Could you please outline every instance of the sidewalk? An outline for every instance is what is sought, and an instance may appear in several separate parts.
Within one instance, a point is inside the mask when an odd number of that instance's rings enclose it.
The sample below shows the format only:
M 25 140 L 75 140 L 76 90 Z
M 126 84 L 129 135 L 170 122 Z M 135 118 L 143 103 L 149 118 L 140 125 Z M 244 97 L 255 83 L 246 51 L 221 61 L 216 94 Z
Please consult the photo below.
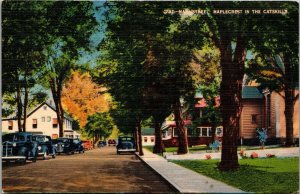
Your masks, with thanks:
M 299 147 L 294 147 L 292 148 L 279 148 L 269 149 L 249 150 L 245 150 L 246 155 L 249 157 L 251 154 L 251 153 L 255 152 L 257 153 L 259 158 L 267 157 L 266 156 L 266 154 L 273 154 L 277 157 L 299 157 Z M 203 152 L 196 152 L 183 155 L 179 155 L 171 153 L 164 153 L 167 160 L 185 160 L 202 159 L 206 159 L 206 156 L 204 155 L 210 155 L 212 159 L 220 159 L 221 157 L 221 152 L 217 152 L 209 153 L 205 152 L 201 151 Z M 238 155 L 239 157 L 239 159 L 241 159 L 240 155 Z
M 182 167 L 176 164 L 169 162 L 164 158 L 152 153 L 144 148 L 144 156 L 137 156 L 148 165 L 165 179 L 176 188 L 179 192 L 184 193 L 244 193 L 244 191 L 238 189 L 228 185 L 224 183 L 210 178 L 197 173 L 191 170 Z

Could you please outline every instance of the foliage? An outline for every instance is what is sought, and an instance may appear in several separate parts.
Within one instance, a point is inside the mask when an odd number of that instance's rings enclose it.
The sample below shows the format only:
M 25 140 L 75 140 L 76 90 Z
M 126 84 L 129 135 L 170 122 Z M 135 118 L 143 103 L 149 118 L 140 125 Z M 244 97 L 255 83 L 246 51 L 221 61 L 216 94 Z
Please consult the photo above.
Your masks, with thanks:
M 252 152 L 250 156 L 252 159 L 257 158 L 258 158 L 258 154 L 256 152 Z
M 88 117 L 87 122 L 83 130 L 87 135 L 90 138 L 95 137 L 97 136 L 101 138 L 102 137 L 107 138 L 111 133 L 114 127 L 113 118 L 112 120 L 111 116 L 106 112 L 102 113 L 96 113 Z
M 295 192 L 299 190 L 299 175 L 298 177 L 299 169 L 299 158 L 263 158 L 265 159 L 247 160 L 239 160 L 240 168 L 234 171 L 223 172 L 217 169 L 218 160 L 192 160 L 172 161 L 175 163 L 212 178 L 226 183 L 235 187 L 239 188 L 244 191 L 249 192 L 278 193 Z
M 266 154 L 267 159 L 268 158 L 273 158 L 277 156 L 274 154 Z
M 206 160 L 210 160 L 212 158 L 211 155 L 207 154 L 208 155 L 205 155 Z
M 247 154 L 246 154 L 244 149 L 241 149 L 239 153 L 239 155 L 240 155 L 242 159 L 247 159 L 248 158 Z
M 265 141 L 266 143 L 268 137 L 267 134 L 267 129 L 263 128 L 259 129 L 261 128 L 257 128 L 256 130 L 258 138 L 259 138 L 260 143 L 262 147 L 263 148 L 265 144 Z
M 62 102 L 64 107 L 67 112 L 71 114 L 72 117 L 79 120 L 80 127 L 84 127 L 87 121 L 87 117 L 97 112 L 107 112 L 109 108 L 109 96 L 104 93 L 106 89 L 95 84 L 88 73 L 81 73 L 77 71 L 73 71 L 70 77 L 63 87 L 62 94 Z
M 293 135 L 294 133 L 293 124 L 294 106 L 299 97 L 299 93 L 297 91 L 299 84 L 299 16 L 299 7 L 297 3 L 293 2 L 286 2 L 277 4 L 282 9 L 287 9 L 287 13 L 278 15 L 265 15 L 264 17 L 265 25 L 256 26 L 258 31 L 267 31 L 267 34 L 263 34 L 256 39 L 253 39 L 253 49 L 256 55 L 255 58 L 250 61 L 248 65 L 247 72 L 252 79 L 256 79 L 261 84 L 261 88 L 268 88 L 271 92 L 274 91 L 278 92 L 285 100 L 286 139 L 286 146 L 290 146 L 294 144 L 294 139 Z

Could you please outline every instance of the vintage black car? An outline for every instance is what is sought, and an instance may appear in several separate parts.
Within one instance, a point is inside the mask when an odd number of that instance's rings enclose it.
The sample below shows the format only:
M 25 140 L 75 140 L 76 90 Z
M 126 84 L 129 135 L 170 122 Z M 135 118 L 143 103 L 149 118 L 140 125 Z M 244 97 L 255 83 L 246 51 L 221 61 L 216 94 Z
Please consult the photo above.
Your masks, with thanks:
M 136 150 L 135 145 L 135 141 L 133 137 L 125 136 L 123 136 L 118 138 L 118 143 L 116 147 L 117 149 L 117 154 L 123 153 L 125 152 L 129 152 L 134 153 Z
M 69 153 L 74 154 L 76 152 L 82 153 L 84 152 L 84 148 L 82 143 L 81 140 L 77 139 L 65 138 L 60 138 L 53 140 L 53 145 L 54 143 L 56 153 L 58 154 L 62 153 L 71 154 Z
M 55 150 L 57 154 L 65 153 L 66 154 L 71 154 L 69 153 L 73 154 L 75 153 L 75 149 L 72 139 L 66 138 L 57 138 L 59 139 L 55 139 L 54 138 L 53 143 L 55 147 Z
M 73 139 L 73 143 L 75 148 L 75 152 L 82 153 L 84 153 L 84 149 L 83 142 L 79 139 Z
M 37 142 L 33 140 L 32 135 L 31 133 L 21 132 L 17 132 L 19 133 L 14 133 L 6 134 L 2 136 L 2 150 L 3 148 L 2 156 L 2 160 L 5 161 L 13 160 L 17 161 L 26 162 L 26 160 L 30 160 L 34 162 L 36 161 L 38 153 L 38 144 Z
M 42 135 L 33 135 L 33 140 L 38 142 L 38 155 L 43 157 L 43 159 L 47 159 L 49 157 L 47 156 L 52 156 L 52 158 L 55 158 L 56 154 L 54 144 L 53 146 L 52 140 L 50 136 Z

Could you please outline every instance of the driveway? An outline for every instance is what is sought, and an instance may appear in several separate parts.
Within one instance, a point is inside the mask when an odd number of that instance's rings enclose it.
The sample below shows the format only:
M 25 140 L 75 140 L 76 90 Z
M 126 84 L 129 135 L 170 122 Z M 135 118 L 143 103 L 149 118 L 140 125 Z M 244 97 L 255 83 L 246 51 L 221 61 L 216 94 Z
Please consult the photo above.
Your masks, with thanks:
M 2 180 L 4 192 L 132 192 L 138 192 L 153 193 L 164 192 L 168 193 L 177 191 L 173 187 L 133 155 L 129 154 L 117 155 L 115 147 L 106 147 L 87 151 L 83 154 L 65 155 L 59 155 L 56 159 L 38 160 L 36 163 L 28 162 L 24 165 L 16 164 L 13 162 L 7 164 L 3 162 Z

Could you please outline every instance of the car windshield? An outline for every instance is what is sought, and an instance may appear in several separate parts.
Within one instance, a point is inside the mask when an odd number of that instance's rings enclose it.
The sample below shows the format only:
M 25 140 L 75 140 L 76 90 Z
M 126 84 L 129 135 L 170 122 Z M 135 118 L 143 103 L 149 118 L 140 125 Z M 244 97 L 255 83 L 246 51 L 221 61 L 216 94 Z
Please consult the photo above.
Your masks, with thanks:
M 68 139 L 56 139 L 52 141 L 55 143 L 59 143 L 63 142 L 64 143 L 68 142 Z
M 132 138 L 130 137 L 123 137 L 122 136 L 121 141 L 132 141 Z
M 8 141 L 25 141 L 25 137 L 21 135 L 17 134 L 8 134 L 3 136 L 3 141 L 2 139 L 3 142 Z
M 44 142 L 45 141 L 43 136 L 33 136 L 32 139 L 33 137 L 33 141 Z

